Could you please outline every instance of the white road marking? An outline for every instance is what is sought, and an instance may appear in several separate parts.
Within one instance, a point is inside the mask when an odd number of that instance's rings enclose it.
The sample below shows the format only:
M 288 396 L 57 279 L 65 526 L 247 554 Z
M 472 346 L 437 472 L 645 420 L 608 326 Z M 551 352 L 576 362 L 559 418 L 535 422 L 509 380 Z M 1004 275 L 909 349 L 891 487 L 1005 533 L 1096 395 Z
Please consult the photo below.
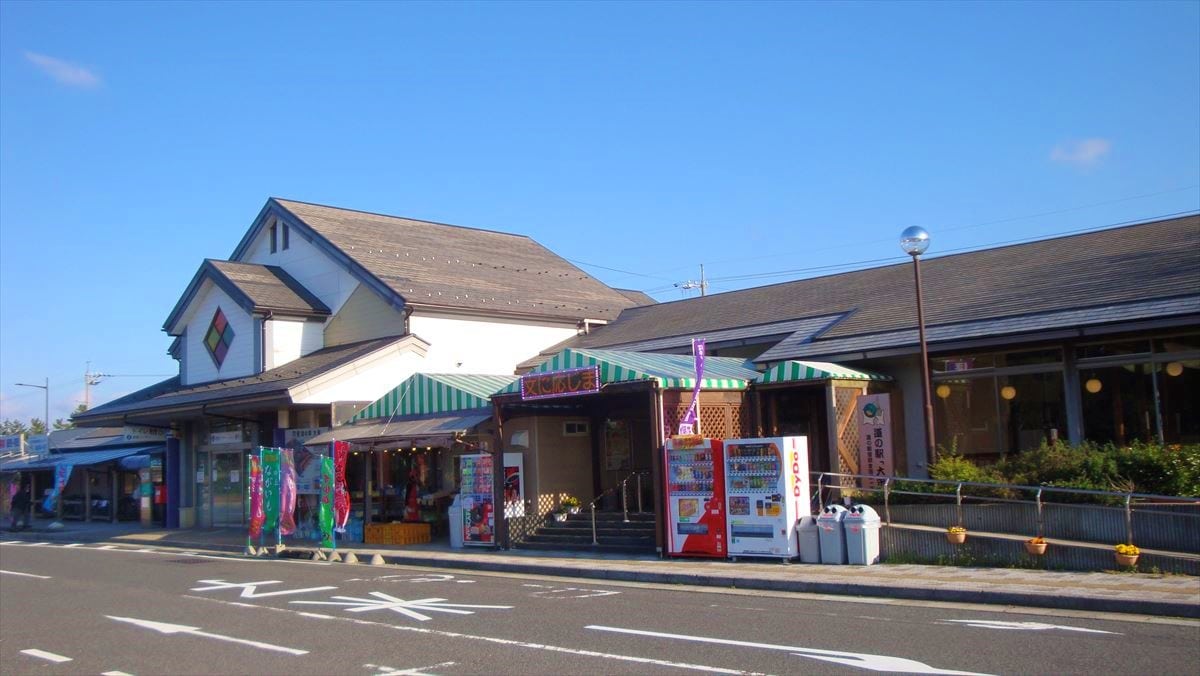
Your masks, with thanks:
M 84 543 L 70 543 L 72 544 L 68 544 L 64 545 L 64 548 L 74 548 L 83 546 Z
M 349 582 L 377 582 L 379 581 L 421 583 L 432 582 L 452 582 L 468 584 L 474 584 L 475 580 L 455 579 L 455 575 L 430 573 L 423 575 L 413 576 L 409 574 L 385 575 L 371 578 L 351 578 L 344 581 Z
M 120 671 L 115 670 L 113 671 L 102 672 L 101 676 L 133 676 L 135 675 Z
M 5 574 L 42 579 L 53 579 L 49 576 L 39 575 L 14 571 L 0 570 L 0 574 Z
M 281 652 L 297 656 L 307 654 L 307 650 L 296 649 L 255 641 L 205 632 L 196 627 L 131 618 L 111 616 L 105 616 L 110 619 L 154 630 L 167 635 L 178 634 L 186 634 L 237 643 L 271 651 Z
M 983 676 L 974 672 L 940 669 L 915 660 L 890 656 L 827 650 L 708 637 L 686 635 L 595 625 L 588 625 L 587 629 L 668 639 L 771 650 L 787 651 L 793 655 L 875 671 L 972 676 Z
M 424 672 L 428 670 L 456 665 L 451 661 L 428 666 L 405 669 L 394 668 L 381 665 L 367 664 L 362 665 L 366 668 L 378 670 L 376 676 L 433 676 Z
M 1090 633 L 1123 635 L 1115 632 L 1062 625 L 1057 625 L 1030 621 L 1022 622 L 987 620 L 966 620 L 957 619 L 953 620 L 940 620 L 944 623 L 960 623 L 970 627 L 1009 630 L 1020 630 L 1037 631 L 1058 630 Z
M 61 663 L 73 661 L 73 658 L 67 657 L 53 653 L 36 649 L 26 649 L 19 651 L 24 654 L 57 663 Z
M 474 612 L 462 608 L 487 609 L 511 609 L 513 606 L 455 604 L 445 603 L 445 598 L 432 598 L 407 601 L 379 592 L 369 592 L 376 599 L 372 599 L 343 596 L 333 596 L 340 601 L 292 601 L 293 604 L 328 605 L 344 606 L 348 612 L 365 612 L 377 610 L 391 610 L 419 621 L 429 621 L 431 617 L 416 611 L 435 612 L 468 615 Z
M 9 540 L 11 541 L 6 541 L 0 542 L 0 545 L 12 545 L 21 543 L 22 541 L 19 540 L 15 541 Z
M 101 545 L 103 546 L 96 547 L 96 549 L 103 550 L 112 550 L 117 549 L 119 548 L 115 545 Z
M 48 542 L 37 542 L 33 543 L 28 543 L 23 546 L 26 546 L 33 547 L 50 545 L 50 543 Z
M 487 643 L 589 657 L 642 664 L 670 667 L 735 676 L 768 676 L 761 672 L 751 672 L 705 665 L 670 661 L 636 656 L 615 654 L 494 637 L 468 634 L 407 625 L 394 625 L 382 622 L 343 617 L 331 617 L 336 621 L 426 635 L 479 641 Z M 262 610 L 303 616 L 302 612 L 287 608 L 279 608 L 268 606 L 255 606 Z M 185 595 L 186 598 L 228 605 L 232 602 L 207 597 Z
M 334 586 L 324 586 L 300 589 L 257 593 L 257 587 L 261 586 L 281 583 L 281 581 L 275 580 L 240 583 L 232 583 L 217 579 L 203 579 L 197 581 L 211 586 L 192 588 L 191 591 L 209 591 L 241 588 L 240 598 L 260 598 L 329 590 L 338 589 Z
M 532 592 L 531 596 L 543 598 L 587 598 L 608 596 L 620 594 L 622 592 L 614 591 L 568 587 L 556 587 L 548 585 L 532 584 L 524 584 L 525 587 L 541 588 L 543 591 Z

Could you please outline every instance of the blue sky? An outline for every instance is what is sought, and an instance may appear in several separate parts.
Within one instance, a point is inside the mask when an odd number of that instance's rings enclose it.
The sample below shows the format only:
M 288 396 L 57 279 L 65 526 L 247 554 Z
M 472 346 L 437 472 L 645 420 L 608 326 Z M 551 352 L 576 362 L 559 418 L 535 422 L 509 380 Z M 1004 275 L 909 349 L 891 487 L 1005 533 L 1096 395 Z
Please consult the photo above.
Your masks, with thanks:
M 898 232 L 917 223 L 933 233 L 930 255 L 1200 209 L 1200 2 L 1072 3 L 437 3 L 160 3 L 0 3 L 0 418 L 42 417 L 43 392 L 12 384 L 51 382 L 51 419 L 65 417 L 82 398 L 85 367 L 115 375 L 91 389 L 96 405 L 176 372 L 161 324 L 204 257 L 227 258 L 269 195 L 526 234 L 614 286 L 646 290 L 662 301 L 683 297 L 674 284 L 696 278 L 702 262 L 715 292 L 825 273 L 815 266 L 900 258 Z M 737 276 L 792 271 L 750 280 Z

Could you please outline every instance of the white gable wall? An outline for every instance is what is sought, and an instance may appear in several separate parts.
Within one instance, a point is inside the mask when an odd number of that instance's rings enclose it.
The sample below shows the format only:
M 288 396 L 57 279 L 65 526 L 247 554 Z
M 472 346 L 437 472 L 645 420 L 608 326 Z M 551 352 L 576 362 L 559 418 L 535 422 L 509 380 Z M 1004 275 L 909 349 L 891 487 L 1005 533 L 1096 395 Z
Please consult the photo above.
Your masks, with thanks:
M 575 325 L 552 325 L 448 315 L 427 314 L 417 311 L 409 319 L 409 331 L 431 344 L 421 372 L 432 373 L 462 373 L 504 375 L 513 375 L 517 364 L 547 348 L 577 334 Z
M 222 290 L 206 279 L 182 319 L 186 328 L 186 341 L 183 348 L 187 355 L 180 366 L 186 365 L 186 373 L 181 373 L 183 383 L 189 385 L 234 377 L 252 375 L 258 372 L 258 365 L 255 361 L 255 345 L 260 339 L 254 329 L 254 322 L 250 315 Z M 203 342 L 218 306 L 222 311 L 233 328 L 234 336 L 230 348 L 219 370 Z
M 428 370 L 423 366 L 427 346 L 415 338 L 410 337 L 385 350 L 317 378 L 291 391 L 292 400 L 296 404 L 326 404 L 338 401 L 373 401 L 382 396 L 414 373 Z
M 327 322 L 324 333 L 325 346 L 331 346 L 390 336 L 405 335 L 404 312 L 392 307 L 368 287 L 360 285 L 332 318 Z
M 304 321 L 303 319 L 290 319 L 274 318 L 264 322 L 264 370 L 269 370 L 287 363 L 322 348 L 323 344 L 323 322 Z
M 328 306 L 336 314 L 358 285 L 357 281 L 340 265 L 320 249 L 304 239 L 295 229 L 291 229 L 288 249 L 282 249 L 282 222 L 278 227 L 278 247 L 275 253 L 270 253 L 270 222 L 237 261 L 282 267 L 305 288 Z

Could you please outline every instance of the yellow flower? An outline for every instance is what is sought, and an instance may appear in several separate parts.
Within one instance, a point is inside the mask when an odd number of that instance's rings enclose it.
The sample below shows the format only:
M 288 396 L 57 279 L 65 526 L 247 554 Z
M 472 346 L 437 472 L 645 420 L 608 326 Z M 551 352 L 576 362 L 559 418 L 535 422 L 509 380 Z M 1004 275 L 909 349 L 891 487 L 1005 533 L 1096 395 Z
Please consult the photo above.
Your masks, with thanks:
M 1139 548 L 1131 544 L 1116 544 L 1115 549 L 1116 553 L 1129 556 L 1137 556 L 1141 554 Z
M 955 526 L 948 528 L 948 532 L 953 533 L 965 533 L 966 529 L 962 527 Z
M 1037 536 L 1027 541 L 1032 544 L 1045 544 L 1045 539 L 1041 536 Z

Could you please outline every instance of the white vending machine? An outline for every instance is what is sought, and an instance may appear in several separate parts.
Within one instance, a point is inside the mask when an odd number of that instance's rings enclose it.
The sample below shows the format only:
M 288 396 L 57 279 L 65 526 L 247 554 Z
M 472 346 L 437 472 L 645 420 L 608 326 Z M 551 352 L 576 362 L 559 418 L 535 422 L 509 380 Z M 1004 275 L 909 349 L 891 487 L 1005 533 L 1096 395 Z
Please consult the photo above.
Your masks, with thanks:
M 727 552 L 732 559 L 741 556 L 776 557 L 787 560 L 798 556 L 796 526 L 798 519 L 810 515 L 808 452 L 807 438 L 799 436 L 732 440 L 725 441 L 725 466 L 727 537 Z

